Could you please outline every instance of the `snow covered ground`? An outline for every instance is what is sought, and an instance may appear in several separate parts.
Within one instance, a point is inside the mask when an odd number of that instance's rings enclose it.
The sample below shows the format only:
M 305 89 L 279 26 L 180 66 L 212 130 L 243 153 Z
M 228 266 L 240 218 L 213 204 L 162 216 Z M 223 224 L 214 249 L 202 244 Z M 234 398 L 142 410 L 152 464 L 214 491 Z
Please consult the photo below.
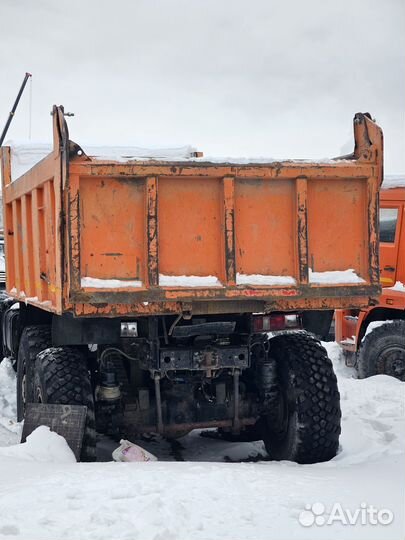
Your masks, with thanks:
M 91 464 L 77 464 L 63 439 L 41 427 L 24 444 L 17 446 L 19 427 L 15 423 L 14 372 L 6 360 L 0 366 L 0 538 L 36 539 L 133 539 L 146 540 L 203 539 L 286 540 L 297 539 L 398 540 L 405 538 L 405 384 L 383 375 L 360 381 L 355 379 L 353 370 L 345 367 L 337 343 L 326 343 L 326 347 L 335 364 L 342 399 L 343 427 L 340 454 L 329 463 L 302 466 L 287 462 L 267 462 L 262 443 L 233 443 L 203 438 L 196 431 L 172 444 L 167 441 L 156 439 L 140 444 L 160 458 L 158 463 L 125 463 L 103 462 Z M 107 461 L 116 445 L 105 439 L 99 445 L 100 459 Z M 380 511 L 385 510 L 376 521 L 392 521 L 388 524 L 371 524 L 368 512 L 371 505 Z M 305 507 L 317 503 L 315 513 Z M 349 525 L 350 513 L 357 525 Z

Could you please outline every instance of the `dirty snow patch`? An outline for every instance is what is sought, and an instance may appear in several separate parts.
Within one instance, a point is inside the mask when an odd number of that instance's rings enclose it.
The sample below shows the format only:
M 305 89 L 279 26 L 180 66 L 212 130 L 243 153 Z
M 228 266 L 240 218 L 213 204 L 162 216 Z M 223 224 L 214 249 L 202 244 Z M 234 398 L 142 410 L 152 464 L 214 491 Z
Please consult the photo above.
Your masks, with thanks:
M 219 287 L 223 285 L 216 276 L 183 276 L 185 275 L 174 276 L 159 274 L 159 285 L 169 287 Z
M 365 280 L 358 276 L 353 269 L 349 269 L 340 271 L 335 271 L 313 272 L 311 268 L 309 268 L 309 282 L 316 284 L 342 284 L 361 283 L 365 283 Z
M 107 279 L 103 279 L 88 277 L 81 277 L 81 287 L 88 288 L 116 289 L 117 288 L 142 288 L 143 284 L 140 280 L 129 280 Z
M 289 276 L 262 275 L 258 274 L 245 274 L 237 273 L 236 278 L 236 285 L 263 285 L 267 286 L 288 285 L 296 285 L 296 281 L 293 277 Z

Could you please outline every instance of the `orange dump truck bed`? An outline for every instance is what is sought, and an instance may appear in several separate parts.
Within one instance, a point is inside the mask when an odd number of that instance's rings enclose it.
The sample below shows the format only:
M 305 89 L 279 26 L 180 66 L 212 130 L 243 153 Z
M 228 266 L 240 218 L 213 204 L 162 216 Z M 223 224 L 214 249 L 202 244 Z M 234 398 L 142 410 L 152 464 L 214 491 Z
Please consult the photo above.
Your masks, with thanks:
M 377 231 L 378 193 L 382 177 L 382 131 L 367 115 L 359 114 L 354 118 L 355 150 L 352 156 L 323 162 L 216 163 L 197 158 L 180 161 L 152 160 L 107 161 L 88 157 L 76 143 L 70 142 L 62 108 L 54 107 L 54 149 L 50 154 L 15 181 L 11 181 L 11 152 L 9 147 L 2 148 L 4 219 L 7 265 L 7 291 L 12 296 L 33 305 L 58 314 L 70 312 L 77 316 L 121 317 L 182 312 L 213 313 L 311 309 L 328 309 L 365 306 L 379 295 Z

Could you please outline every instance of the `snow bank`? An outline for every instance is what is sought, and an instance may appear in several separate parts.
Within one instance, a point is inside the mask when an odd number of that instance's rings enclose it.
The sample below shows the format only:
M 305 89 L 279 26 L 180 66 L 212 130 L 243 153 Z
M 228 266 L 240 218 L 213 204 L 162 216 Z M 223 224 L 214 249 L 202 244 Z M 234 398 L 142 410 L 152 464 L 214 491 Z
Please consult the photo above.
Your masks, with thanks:
M 382 375 L 358 381 L 354 370 L 345 366 L 341 349 L 336 343 L 324 343 L 336 371 L 341 396 L 342 416 L 341 448 L 338 455 L 328 463 L 309 465 L 267 461 L 262 442 L 238 443 L 202 438 L 197 430 L 173 443 L 157 438 L 139 444 L 161 460 L 153 463 L 115 463 L 77 464 L 70 461 L 50 463 L 11 458 L 3 459 L 0 451 L 0 538 L 14 535 L 23 540 L 38 538 L 45 540 L 79 539 L 102 540 L 109 538 L 120 540 L 131 538 L 143 540 L 229 539 L 264 540 L 271 538 L 292 538 L 300 540 L 397 540 L 404 537 L 405 499 L 403 480 L 405 473 L 405 383 Z M 394 521 L 389 525 L 314 525 L 306 528 L 300 524 L 299 517 L 307 505 L 323 503 L 327 518 L 333 505 L 337 503 L 354 513 L 364 503 L 380 509 L 387 508 L 394 513 Z M 175 455 L 186 462 L 173 462 Z M 0 376 L 0 396 L 3 390 Z
M 323 343 L 333 363 L 338 379 L 339 388 L 341 396 L 342 420 L 341 450 L 333 460 L 324 466 L 328 467 L 356 465 L 369 466 L 371 476 L 373 467 L 386 467 L 390 459 L 395 462 L 403 460 L 404 464 L 400 471 L 405 470 L 405 384 L 392 377 L 380 375 L 358 381 L 355 369 L 346 367 L 341 349 L 337 343 Z M 363 492 L 363 498 L 370 500 L 371 493 Z M 352 485 L 352 489 L 357 489 L 360 497 L 361 487 Z M 402 504 L 405 504 L 405 492 L 402 490 Z M 388 485 L 384 482 L 387 492 L 384 494 L 388 497 Z
M 16 402 L 15 398 L 16 378 L 16 374 L 12 366 L 11 359 L 5 358 L 0 364 L 0 414 L 6 417 L 16 417 Z
M 245 274 L 237 273 L 236 278 L 236 285 L 262 285 L 267 286 L 290 285 L 296 285 L 296 281 L 293 277 L 289 276 L 259 275 L 261 274 Z
M 0 460 L 9 459 L 53 463 L 69 463 L 76 462 L 75 456 L 64 438 L 56 433 L 51 431 L 48 426 L 40 426 L 27 437 L 26 443 L 0 448 Z
M 331 285 L 338 284 L 365 283 L 365 280 L 358 276 L 353 269 L 349 269 L 341 271 L 335 271 L 313 272 L 311 268 L 309 268 L 309 282 L 316 284 L 327 284 Z

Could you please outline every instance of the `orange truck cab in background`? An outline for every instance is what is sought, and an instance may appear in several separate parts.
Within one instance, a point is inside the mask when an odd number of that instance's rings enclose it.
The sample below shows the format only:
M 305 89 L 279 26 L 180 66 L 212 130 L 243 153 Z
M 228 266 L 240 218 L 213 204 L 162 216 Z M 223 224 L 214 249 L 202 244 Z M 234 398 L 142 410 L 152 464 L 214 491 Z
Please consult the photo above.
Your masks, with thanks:
M 380 195 L 380 280 L 383 287 L 378 304 L 362 310 L 337 310 L 335 314 L 335 331 L 336 339 L 344 349 L 348 362 L 356 364 L 358 355 L 362 347 L 370 323 L 389 321 L 404 321 L 405 317 L 405 177 L 402 182 L 398 181 L 399 187 L 384 188 L 384 183 Z M 398 339 L 402 338 L 403 344 L 402 348 L 405 349 L 405 340 L 404 325 L 400 322 L 396 322 L 385 330 L 392 333 L 397 328 Z M 401 378 L 405 378 L 405 364 L 403 368 L 399 367 Z M 382 366 L 379 372 L 384 372 Z

